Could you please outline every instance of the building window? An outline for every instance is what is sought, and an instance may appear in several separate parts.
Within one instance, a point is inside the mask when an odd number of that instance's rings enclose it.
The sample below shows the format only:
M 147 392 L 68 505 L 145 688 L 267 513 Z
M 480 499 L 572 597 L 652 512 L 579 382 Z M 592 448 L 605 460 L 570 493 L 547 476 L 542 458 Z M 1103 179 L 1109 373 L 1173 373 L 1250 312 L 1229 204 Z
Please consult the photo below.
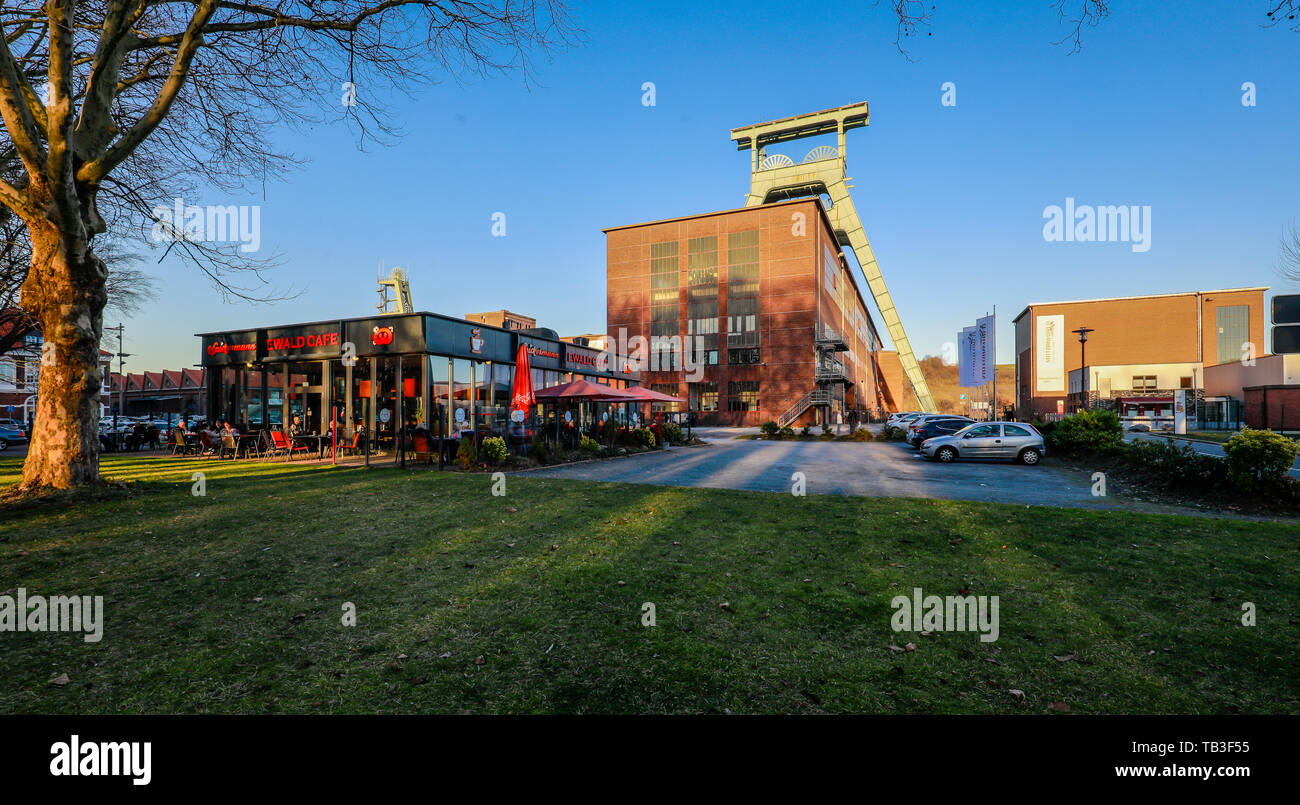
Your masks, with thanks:
M 828 246 L 824 248 L 823 267 L 823 277 L 825 290 L 833 296 L 837 298 L 839 282 L 839 272 L 840 268 L 837 253 Z
M 1193 378 L 1189 376 L 1185 377 L 1180 377 L 1180 381 L 1179 381 L 1181 389 L 1192 389 L 1192 384 Z
M 650 293 L 651 310 L 650 314 L 651 336 L 674 336 L 680 334 L 679 309 L 679 278 L 678 255 L 679 247 L 676 241 L 651 244 L 650 275 L 651 286 Z
M 649 385 L 651 390 L 674 397 L 678 396 L 679 392 L 678 384 L 674 383 L 653 383 Z M 652 412 L 674 412 L 680 410 L 680 403 L 652 403 L 651 408 Z
M 758 392 L 759 386 L 758 381 L 730 381 L 728 385 L 729 398 L 728 411 L 757 411 L 759 406 L 758 401 Z
M 747 365 L 758 364 L 760 361 L 758 348 L 728 349 L 728 364 L 733 365 Z
M 1243 352 L 1243 345 L 1250 340 L 1249 331 L 1249 306 L 1245 305 L 1216 307 L 1217 351 L 1217 363 L 1224 364 L 1239 360 Z
M 703 412 L 716 412 L 718 408 L 718 384 L 714 382 L 689 383 L 689 403 L 691 410 Z
M 688 285 L 687 302 L 688 334 L 693 337 L 690 342 L 692 349 L 716 350 L 718 345 L 719 319 L 717 236 L 689 239 L 688 244 Z
M 1156 376 L 1150 375 L 1145 376 L 1132 376 L 1132 389 L 1136 391 L 1145 390 L 1155 390 L 1157 386 Z

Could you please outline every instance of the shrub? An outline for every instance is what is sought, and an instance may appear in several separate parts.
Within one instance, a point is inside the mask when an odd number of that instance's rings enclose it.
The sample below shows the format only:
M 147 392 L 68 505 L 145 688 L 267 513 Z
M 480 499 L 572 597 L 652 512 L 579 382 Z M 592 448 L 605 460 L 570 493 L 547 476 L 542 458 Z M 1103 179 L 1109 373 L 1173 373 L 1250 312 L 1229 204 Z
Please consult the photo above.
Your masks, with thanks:
M 781 430 L 775 421 L 767 421 L 760 426 L 760 430 L 765 437 L 769 438 L 776 438 Z
M 867 428 L 863 427 L 859 427 L 850 435 L 850 439 L 854 441 L 873 441 L 873 433 Z
M 1266 430 L 1256 430 L 1247 428 L 1225 441 L 1224 448 L 1229 475 L 1233 482 L 1242 489 L 1251 490 L 1265 484 L 1278 482 L 1289 472 L 1296 458 L 1299 446 L 1288 437 Z
M 779 438 L 783 440 L 788 439 L 793 439 L 795 435 L 793 428 L 787 425 L 780 428 L 779 434 Z
M 540 464 L 545 464 L 548 459 L 548 453 L 545 442 L 539 435 L 535 435 L 533 440 L 528 450 L 528 456 L 536 461 Z
M 498 463 L 505 460 L 508 455 L 508 449 L 504 438 L 500 437 L 488 437 L 483 440 L 482 447 L 483 456 L 494 463 Z
M 656 442 L 654 433 L 647 428 L 641 427 L 633 430 L 633 437 L 637 443 L 650 448 L 655 447 Z
M 461 468 L 468 468 L 477 463 L 477 451 L 472 438 L 465 438 L 460 440 L 459 446 L 457 451 L 456 462 Z
M 595 455 L 599 454 L 602 450 L 601 446 L 597 441 L 586 435 L 581 435 L 580 448 L 584 451 L 590 454 Z
M 1199 453 L 1186 445 L 1177 445 L 1167 440 L 1153 441 L 1142 440 L 1133 442 L 1124 447 L 1122 457 L 1126 464 L 1150 474 L 1147 480 L 1163 486 L 1185 491 L 1223 491 L 1228 485 L 1229 477 L 1227 463 L 1215 457 Z
M 806 438 L 811 436 L 811 431 L 812 427 L 810 423 L 809 425 L 805 425 L 802 429 L 801 434 L 802 437 Z
M 905 437 L 906 434 L 903 428 L 896 426 L 889 426 L 884 429 L 882 436 L 883 440 L 888 441 L 902 441 Z
M 1107 410 L 1084 410 L 1064 419 L 1050 430 L 1050 436 L 1044 434 L 1050 448 L 1055 451 L 1066 454 L 1076 454 L 1117 449 L 1122 442 L 1123 431 L 1117 413 Z
M 663 423 L 662 430 L 662 434 L 665 442 L 672 444 L 680 444 L 684 442 L 684 436 L 681 426 L 674 422 Z

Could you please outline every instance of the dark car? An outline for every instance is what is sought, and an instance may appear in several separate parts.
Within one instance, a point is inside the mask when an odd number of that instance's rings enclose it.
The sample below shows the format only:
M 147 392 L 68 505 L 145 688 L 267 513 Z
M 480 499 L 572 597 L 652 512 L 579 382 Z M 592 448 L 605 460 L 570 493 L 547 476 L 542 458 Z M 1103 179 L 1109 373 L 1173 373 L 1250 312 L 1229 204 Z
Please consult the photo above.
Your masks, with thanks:
M 28 439 L 26 432 L 21 429 L 5 425 L 0 427 L 0 451 L 6 450 L 10 445 L 27 443 Z
M 948 436 L 974 423 L 970 418 L 958 416 L 953 417 L 932 419 L 925 422 L 916 430 L 912 432 L 910 442 L 913 447 L 918 448 L 926 439 L 938 436 Z

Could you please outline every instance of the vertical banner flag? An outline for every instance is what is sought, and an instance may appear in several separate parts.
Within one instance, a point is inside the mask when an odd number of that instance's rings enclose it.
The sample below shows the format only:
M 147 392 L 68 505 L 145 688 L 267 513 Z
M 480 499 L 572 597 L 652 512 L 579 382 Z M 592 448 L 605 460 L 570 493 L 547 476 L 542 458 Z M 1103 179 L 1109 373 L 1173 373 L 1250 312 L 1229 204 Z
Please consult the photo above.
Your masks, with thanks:
M 977 358 L 974 364 L 975 370 L 974 375 L 975 385 L 983 385 L 994 381 L 996 369 L 995 362 L 996 351 L 995 336 L 995 320 L 993 316 L 977 319 L 976 325 L 977 333 Z
M 977 349 L 977 327 L 964 327 L 959 336 L 959 385 L 963 387 L 972 387 L 978 385 L 975 380 Z

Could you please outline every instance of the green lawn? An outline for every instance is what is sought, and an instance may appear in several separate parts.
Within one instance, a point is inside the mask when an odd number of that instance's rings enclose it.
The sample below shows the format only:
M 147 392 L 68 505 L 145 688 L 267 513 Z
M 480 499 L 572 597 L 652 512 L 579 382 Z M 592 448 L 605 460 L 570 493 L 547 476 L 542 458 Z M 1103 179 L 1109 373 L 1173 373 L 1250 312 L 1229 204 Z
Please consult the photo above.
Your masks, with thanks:
M 0 593 L 105 595 L 105 635 L 97 645 L 67 633 L 0 633 L 4 670 L 0 712 L 537 712 L 748 713 L 879 712 L 1044 713 L 1061 701 L 1074 713 L 1125 712 L 1179 713 L 1300 712 L 1300 525 L 967 503 L 786 495 L 588 483 L 510 476 L 506 497 L 493 497 L 490 476 L 108 456 L 104 472 L 131 485 L 98 502 L 0 508 Z M 974 633 L 898 634 L 890 629 L 890 599 L 917 586 L 932 594 L 999 595 L 1001 638 L 982 644 Z M 191 496 L 191 472 L 207 472 L 207 496 Z M 1258 626 L 1240 625 L 1241 602 L 1257 605 Z M 16 479 L 18 461 L 0 458 L 0 484 Z M 657 627 L 641 626 L 641 603 L 657 605 Z M 358 625 L 340 624 L 343 603 L 356 603 Z M 66 672 L 69 685 L 48 684 Z

